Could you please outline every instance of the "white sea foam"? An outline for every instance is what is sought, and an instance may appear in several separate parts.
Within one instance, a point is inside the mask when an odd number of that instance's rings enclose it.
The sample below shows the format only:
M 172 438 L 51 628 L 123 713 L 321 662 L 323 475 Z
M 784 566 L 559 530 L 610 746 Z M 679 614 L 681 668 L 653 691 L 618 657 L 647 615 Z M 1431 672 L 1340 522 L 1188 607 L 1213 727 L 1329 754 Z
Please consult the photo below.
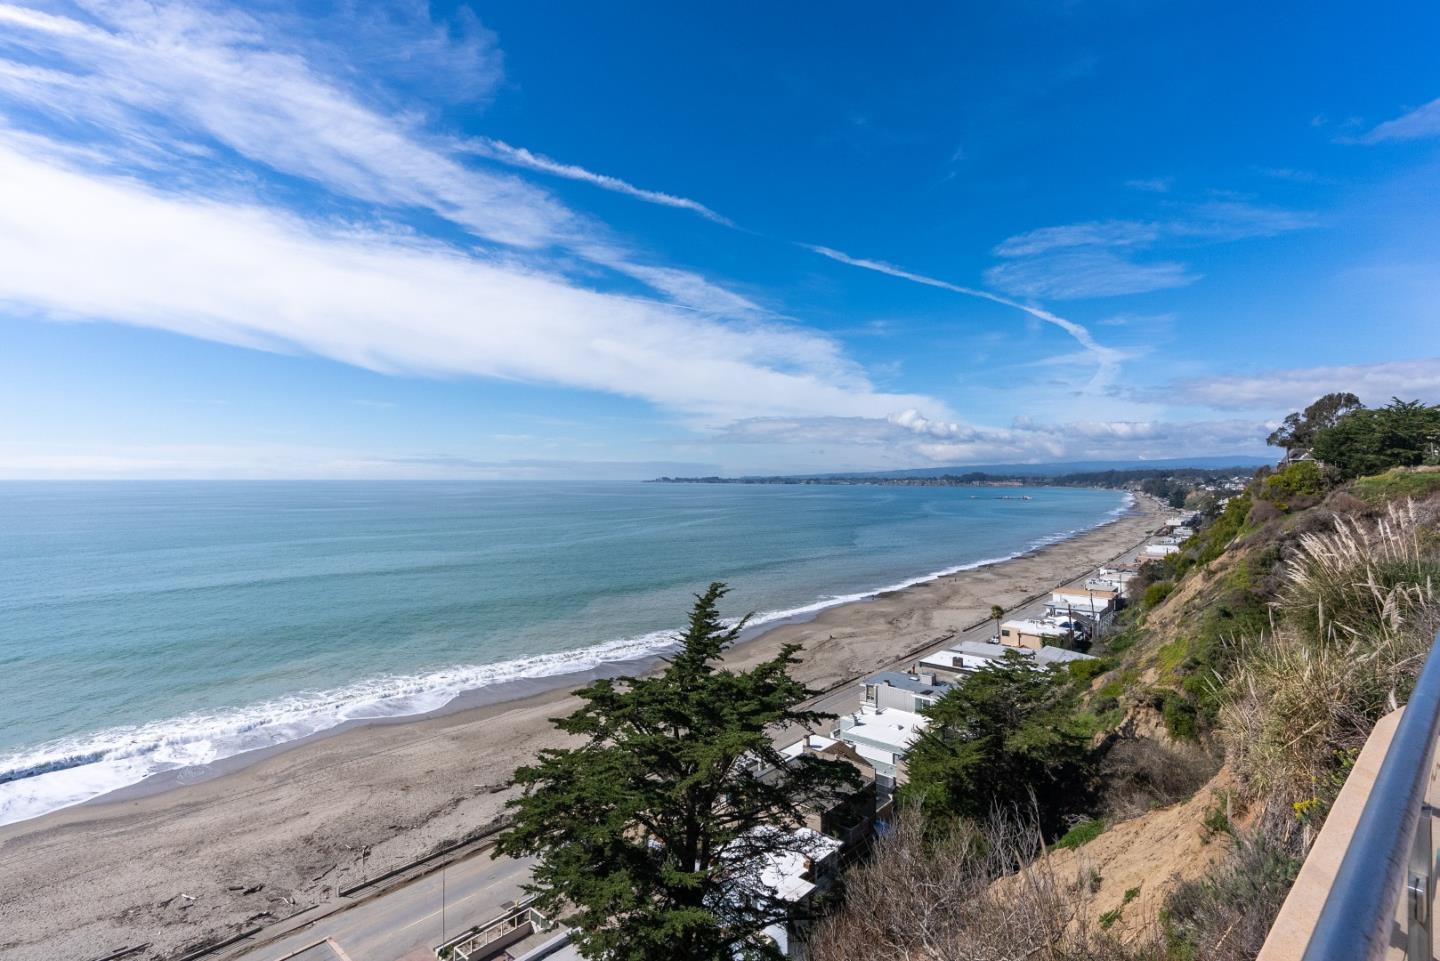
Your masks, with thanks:
M 33 818 L 135 784 L 154 774 L 209 764 L 253 750 L 272 747 L 335 728 L 348 721 L 419 715 L 440 709 L 462 693 L 522 679 L 540 679 L 587 672 L 608 663 L 656 656 L 674 648 L 674 631 L 659 631 L 574 650 L 487 664 L 458 666 L 425 674 L 375 678 L 330 691 L 299 694 L 243 708 L 211 714 L 197 714 L 59 740 L 0 757 L 0 825 Z M 1115 521 L 1134 506 L 1135 496 L 1127 494 L 1125 501 L 1097 524 L 1040 538 L 1013 554 L 955 565 L 872 590 L 829 596 L 799 607 L 762 613 L 751 619 L 753 626 L 804 617 L 837 605 L 860 601 L 1014 558 Z

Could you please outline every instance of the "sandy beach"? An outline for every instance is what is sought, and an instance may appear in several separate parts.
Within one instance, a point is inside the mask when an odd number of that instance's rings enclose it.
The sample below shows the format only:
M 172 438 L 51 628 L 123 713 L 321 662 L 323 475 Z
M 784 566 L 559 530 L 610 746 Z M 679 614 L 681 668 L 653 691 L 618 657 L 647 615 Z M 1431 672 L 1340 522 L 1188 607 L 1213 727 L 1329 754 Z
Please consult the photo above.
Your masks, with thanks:
M 93 802 L 0 829 L 0 958 L 98 957 L 119 946 L 152 943 L 141 957 L 162 957 L 317 901 L 342 885 L 358 881 L 360 853 L 367 848 L 371 876 L 465 835 L 501 812 L 510 773 L 543 747 L 561 742 L 547 720 L 570 711 L 576 702 L 566 691 L 553 692 L 399 723 L 360 727 L 300 745 L 219 776 L 156 793 Z M 741 667 L 765 659 L 786 643 L 803 644 L 801 679 L 821 689 L 875 668 L 985 617 L 993 603 L 1008 607 L 1075 577 L 1132 547 L 1154 528 L 1162 509 L 1143 497 L 1134 512 L 1100 528 L 1012 560 L 960 573 L 859 602 L 832 607 L 803 622 L 780 624 L 733 650 L 729 662 Z

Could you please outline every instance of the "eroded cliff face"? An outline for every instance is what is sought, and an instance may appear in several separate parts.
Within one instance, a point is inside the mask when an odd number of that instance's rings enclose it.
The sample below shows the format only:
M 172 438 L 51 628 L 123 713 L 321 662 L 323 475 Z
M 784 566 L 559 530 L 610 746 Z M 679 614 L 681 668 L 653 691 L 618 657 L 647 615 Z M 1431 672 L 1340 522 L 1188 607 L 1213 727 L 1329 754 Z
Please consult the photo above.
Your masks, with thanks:
M 1242 825 L 1244 812 L 1234 810 L 1234 780 L 1224 767 L 1187 801 L 1151 811 L 1112 826 L 1095 838 L 1075 849 L 1057 849 L 1046 855 L 1049 870 L 1058 878 L 1075 879 L 1073 927 L 1093 926 L 1128 944 L 1153 940 L 1159 935 L 1161 915 L 1168 899 L 1181 883 L 1202 877 L 1226 855 L 1232 842 L 1230 834 L 1221 827 L 1224 817 Z

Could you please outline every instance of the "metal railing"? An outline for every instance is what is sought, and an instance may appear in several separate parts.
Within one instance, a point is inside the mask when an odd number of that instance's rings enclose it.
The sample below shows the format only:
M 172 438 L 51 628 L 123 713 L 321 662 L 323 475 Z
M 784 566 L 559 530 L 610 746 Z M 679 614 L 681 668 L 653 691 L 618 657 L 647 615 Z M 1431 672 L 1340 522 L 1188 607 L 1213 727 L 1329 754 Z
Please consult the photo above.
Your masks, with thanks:
M 1403 949 L 1408 961 L 1432 961 L 1434 924 L 1432 909 L 1436 878 L 1431 835 L 1432 808 L 1425 802 L 1440 734 L 1440 638 L 1438 634 L 1378 772 L 1304 954 L 1303 961 L 1356 961 L 1382 958 L 1390 948 Z M 1403 920 L 1400 916 L 1402 895 L 1405 899 Z

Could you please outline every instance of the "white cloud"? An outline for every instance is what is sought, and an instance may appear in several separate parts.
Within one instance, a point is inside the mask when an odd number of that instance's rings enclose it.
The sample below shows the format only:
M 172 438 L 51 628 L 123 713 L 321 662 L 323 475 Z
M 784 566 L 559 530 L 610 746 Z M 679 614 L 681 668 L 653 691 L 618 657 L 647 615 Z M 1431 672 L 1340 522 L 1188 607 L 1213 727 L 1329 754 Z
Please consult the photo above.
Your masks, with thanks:
M 1089 354 L 1096 366 L 1096 372 L 1088 389 L 1100 390 L 1112 382 L 1126 354 L 1098 343 L 1086 327 L 1037 306 L 1021 303 L 984 290 L 966 287 L 912 272 L 886 262 L 853 257 L 835 249 L 817 245 L 801 244 L 805 248 L 832 260 L 917 283 L 984 300 L 1021 311 L 1036 319 L 1060 328 L 1076 340 Z
M 1393 397 L 1440 402 L 1440 357 L 1404 361 L 1274 370 L 1248 375 L 1183 380 L 1154 392 L 1149 399 L 1174 404 L 1191 404 L 1221 409 L 1269 409 L 1281 413 L 1302 408 L 1324 394 L 1337 391 L 1355 392 L 1367 405 L 1383 404 Z
M 648 264 L 615 240 L 604 226 L 575 213 L 547 192 L 511 174 L 498 173 L 463 163 L 451 139 L 426 134 L 418 117 L 385 112 L 315 67 L 316 48 L 295 49 L 277 24 L 240 13 L 218 13 L 189 3 L 142 4 L 119 0 L 89 0 L 91 23 L 0 3 L 0 27 L 9 27 L 6 46 L 44 63 L 0 59 L 0 98 L 8 94 L 18 111 L 41 111 L 47 124 L 59 117 L 72 123 L 74 138 L 100 138 L 89 148 L 53 145 L 50 149 L 93 166 L 116 166 L 162 179 L 174 188 L 228 195 L 254 192 L 254 178 L 215 152 L 232 152 L 250 163 L 313 182 L 338 195 L 389 208 L 429 211 L 486 241 L 536 253 L 557 246 L 633 278 L 697 310 L 753 313 L 755 304 L 690 271 Z M 430 57 L 446 41 L 431 31 L 401 35 L 387 60 L 404 59 L 397 50 Z M 457 57 L 471 62 L 469 73 L 483 72 L 484 56 L 499 57 L 479 25 L 480 40 L 461 43 Z M 526 155 L 533 170 L 554 163 L 508 146 L 513 159 Z M 667 195 L 631 189 L 653 201 Z M 620 190 L 621 181 L 589 175 Z M 217 170 L 231 179 L 216 184 Z
M 586 290 L 555 274 L 464 254 L 408 235 L 321 225 L 259 206 L 175 198 L 130 180 L 95 176 L 32 159 L 0 140 L 0 301 L 58 319 L 109 320 L 256 348 L 310 352 L 371 370 L 509 378 L 599 390 L 643 399 L 695 418 L 717 421 L 760 414 L 883 416 L 897 410 L 937 403 L 925 397 L 877 392 L 829 338 L 775 323 L 726 324 L 674 306 Z
M 1440 99 L 1435 99 L 1398 117 L 1382 123 L 1360 138 L 1363 143 L 1371 144 L 1394 141 L 1405 141 L 1430 138 L 1440 136 Z
M 12 66 L 2 88 L 28 105 L 46 108 L 137 146 L 166 153 L 178 125 L 212 139 L 216 144 L 274 170 L 315 181 L 336 192 L 371 203 L 432 210 L 490 241 L 532 249 L 573 238 L 582 227 L 563 205 L 517 178 L 468 169 L 420 136 L 412 125 L 371 108 L 315 71 L 303 56 L 274 50 L 273 36 L 259 20 L 239 14 L 218 15 L 187 4 L 91 3 L 94 24 L 0 4 L 0 23 L 9 27 L 8 44 L 53 60 L 43 71 Z
M 1086 249 L 1069 251 L 1003 262 L 987 270 L 985 276 L 988 283 L 1009 293 L 1019 296 L 1065 300 L 1138 294 L 1187 286 L 1201 279 L 1184 264 L 1172 261 L 1138 262 L 1104 249 Z
M 1173 186 L 1175 178 L 1170 176 L 1165 177 L 1141 178 L 1128 180 L 1124 183 L 1129 188 L 1145 192 L 1156 193 L 1168 193 Z
M 1147 246 L 1159 240 L 1163 233 L 1161 226 L 1155 223 L 1120 220 L 1110 220 L 1055 226 L 1040 228 L 1008 238 L 995 247 L 994 253 L 1003 257 L 1030 256 L 1047 253 L 1057 249 L 1092 246 L 1107 247 L 1124 247 Z
M 460 148 L 464 151 L 510 165 L 587 183 L 651 203 L 689 211 L 722 225 L 734 226 L 733 222 L 700 203 L 691 199 L 638 187 L 618 178 L 593 172 L 579 166 L 558 161 L 491 138 L 475 138 L 462 142 Z
M 1260 206 L 1236 199 L 1184 205 L 1177 208 L 1178 216 L 1171 219 L 1148 221 L 1122 220 L 1094 221 L 1040 228 L 1008 238 L 995 247 L 994 253 L 1002 257 L 1033 256 L 1071 248 L 1146 248 L 1166 240 L 1183 241 L 1222 242 L 1258 237 L 1268 237 L 1316 226 L 1318 222 L 1311 213 Z
M 1154 421 L 1095 420 L 1045 423 L 1018 417 L 1009 427 L 987 427 L 932 419 L 917 410 L 908 410 L 881 420 L 861 417 L 798 418 L 770 417 L 742 420 L 715 433 L 715 439 L 736 444 L 823 446 L 830 457 L 859 452 L 871 462 L 895 469 L 901 467 L 1090 459 L 1139 460 L 1174 457 L 1178 451 L 1194 456 L 1265 453 L 1263 440 L 1272 426 L 1250 418 L 1178 423 Z
M 1272 236 L 1317 225 L 1312 214 L 1256 205 L 1236 199 L 1172 206 L 1177 215 L 1169 219 L 1148 221 L 1124 220 L 1095 221 L 1045 227 L 1007 238 L 995 247 L 994 253 L 1005 260 L 986 271 L 986 282 L 1015 296 L 1077 299 L 1137 294 L 1188 286 L 1201 278 L 1184 263 L 1172 260 L 1139 261 L 1134 253 L 1166 243 L 1179 244 L 1215 243 Z

